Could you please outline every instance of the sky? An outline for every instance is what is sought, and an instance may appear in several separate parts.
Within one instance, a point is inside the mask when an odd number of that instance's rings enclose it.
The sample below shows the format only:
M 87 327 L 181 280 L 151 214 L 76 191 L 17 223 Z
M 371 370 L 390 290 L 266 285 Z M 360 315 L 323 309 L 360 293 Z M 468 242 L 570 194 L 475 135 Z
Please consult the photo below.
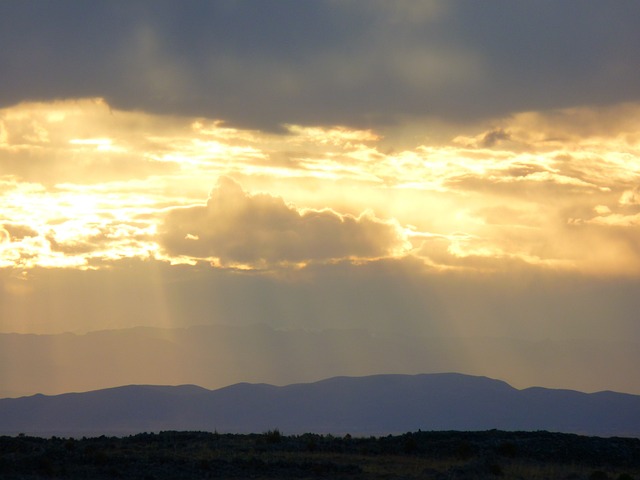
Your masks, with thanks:
M 0 2 L 0 239 L 0 334 L 73 334 L 145 326 L 169 329 L 199 325 L 266 326 L 283 331 L 360 330 L 415 338 L 504 339 L 510 341 L 594 342 L 611 352 L 640 345 L 640 113 L 639 2 L 422 0 L 214 1 L 23 1 Z M 640 394 L 640 381 L 632 363 L 607 363 L 600 354 L 589 389 L 620 388 Z M 543 355 L 527 350 L 530 372 L 548 368 Z M 595 367 L 583 358 L 573 371 L 589 372 Z M 525 386 L 537 377 L 515 376 L 509 380 Z M 570 374 L 553 385 L 571 384 Z M 429 372 L 430 365 L 414 365 L 415 370 Z M 626 381 L 611 385 L 612 374 Z

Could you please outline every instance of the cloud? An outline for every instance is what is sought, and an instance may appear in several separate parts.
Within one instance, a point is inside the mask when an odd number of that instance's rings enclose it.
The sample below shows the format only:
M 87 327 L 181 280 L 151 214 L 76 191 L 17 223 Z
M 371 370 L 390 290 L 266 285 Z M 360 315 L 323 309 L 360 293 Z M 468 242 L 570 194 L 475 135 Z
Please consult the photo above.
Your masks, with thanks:
M 20 240 L 26 237 L 35 237 L 39 233 L 27 225 L 13 224 L 5 224 L 4 228 L 10 238 L 12 238 Z
M 500 142 L 505 141 L 510 139 L 510 134 L 506 131 L 502 129 L 496 129 L 489 132 L 485 133 L 482 139 L 481 146 L 486 148 L 494 146 Z
M 284 1 L 247 5 L 242 3 L 142 1 L 129 5 L 99 4 L 68 0 L 51 4 L 28 0 L 0 4 L 0 44 L 7 46 L 0 53 L 0 64 L 4 65 L 0 105 L 10 105 L 25 100 L 103 96 L 116 108 L 220 118 L 237 125 L 277 131 L 283 124 L 373 126 L 387 125 L 402 118 L 428 116 L 465 122 L 519 111 L 639 100 L 636 65 L 640 64 L 640 35 L 634 21 L 640 14 L 640 5 L 629 1 L 612 7 L 595 2 L 537 2 L 533 3 L 442 1 L 416 2 L 328 1 L 307 2 Z
M 628 241 L 637 223 L 640 143 L 634 129 L 640 116 L 640 106 L 628 104 L 599 108 L 521 113 L 464 130 L 448 143 L 388 149 L 394 142 L 376 130 L 331 126 L 287 125 L 286 136 L 234 128 L 217 119 L 165 116 L 115 110 L 99 98 L 49 103 L 27 103 L 1 110 L 0 158 L 2 207 L 0 219 L 11 236 L 10 248 L 3 248 L 3 263 L 28 268 L 38 265 L 99 268 L 101 260 L 120 258 L 154 258 L 191 263 L 204 259 L 219 264 L 250 267 L 413 255 L 436 267 L 496 271 L 528 264 L 593 272 L 631 272 L 640 256 Z M 249 191 L 265 193 L 253 196 L 231 188 L 217 189 L 207 205 L 197 205 L 210 188 L 212 177 L 233 176 Z M 231 214 L 219 205 L 228 196 L 247 211 Z M 605 235 L 594 228 L 596 224 L 613 232 Z M 30 232 L 12 227 L 24 225 Z
M 622 194 L 619 201 L 619 205 L 630 206 L 636 206 L 640 205 L 640 186 L 630 190 L 625 190 Z
M 632 215 L 625 215 L 617 213 L 617 214 L 602 215 L 595 217 L 587 221 L 589 223 L 604 225 L 614 226 L 629 227 L 631 226 L 636 227 L 640 226 L 640 212 Z
M 180 129 L 174 118 L 157 118 L 137 112 L 114 112 L 101 98 L 42 103 L 24 103 L 10 108 L 0 109 L 0 123 L 5 135 L 0 144 L 0 168 L 4 174 L 13 176 L 21 181 L 36 182 L 49 186 L 59 183 L 98 183 L 136 178 L 143 179 L 153 175 L 175 173 L 178 169 L 175 163 L 162 161 L 163 145 L 153 142 L 151 132 L 159 136 L 173 126 L 174 136 Z M 151 155 L 139 154 L 140 148 L 145 148 Z
M 311 261 L 324 261 L 348 258 L 361 259 L 375 258 L 393 255 L 406 251 L 408 243 L 400 227 L 396 222 L 382 220 L 369 213 L 364 213 L 358 216 L 340 214 L 329 209 L 320 210 L 300 209 L 285 203 L 283 199 L 266 194 L 249 194 L 244 192 L 238 183 L 227 177 L 222 177 L 211 193 L 206 205 L 175 209 L 168 213 L 159 234 L 159 241 L 171 256 L 185 256 L 200 259 L 215 259 L 226 265 L 242 264 L 264 266 L 282 263 L 303 263 Z

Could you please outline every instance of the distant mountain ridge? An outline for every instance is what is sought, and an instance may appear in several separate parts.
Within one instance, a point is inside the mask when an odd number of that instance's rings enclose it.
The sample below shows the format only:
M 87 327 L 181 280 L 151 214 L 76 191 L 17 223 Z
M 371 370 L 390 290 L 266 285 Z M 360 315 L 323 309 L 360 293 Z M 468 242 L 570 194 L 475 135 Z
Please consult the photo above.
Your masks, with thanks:
M 362 376 L 390 373 L 410 374 L 456 372 L 502 379 L 520 388 L 532 385 L 588 391 L 612 390 L 640 395 L 640 380 L 631 375 L 640 363 L 640 344 L 558 340 L 541 341 L 505 338 L 423 337 L 418 335 L 334 329 L 316 331 L 275 329 L 264 325 L 242 326 L 204 325 L 184 328 L 139 327 L 74 334 L 33 335 L 29 334 L 0 334 L 0 398 L 25 396 L 37 393 L 52 394 L 103 389 L 116 385 L 171 385 L 194 384 L 215 390 L 242 381 L 283 385 L 312 382 L 337 376 Z
M 282 386 L 242 383 L 210 391 L 193 385 L 171 386 L 133 385 L 81 393 L 71 393 L 53 396 L 38 395 L 11 399 L 0 399 L 0 434 L 14 435 L 20 433 L 48 436 L 118 435 L 167 430 L 191 430 L 239 433 L 258 433 L 277 428 L 288 435 L 306 432 L 361 435 L 382 435 L 421 430 L 545 430 L 603 436 L 640 436 L 640 396 L 611 392 L 588 393 L 540 388 L 516 389 L 504 382 L 488 378 L 454 373 L 402 375 L 389 374 L 360 377 L 336 377 L 317 382 Z

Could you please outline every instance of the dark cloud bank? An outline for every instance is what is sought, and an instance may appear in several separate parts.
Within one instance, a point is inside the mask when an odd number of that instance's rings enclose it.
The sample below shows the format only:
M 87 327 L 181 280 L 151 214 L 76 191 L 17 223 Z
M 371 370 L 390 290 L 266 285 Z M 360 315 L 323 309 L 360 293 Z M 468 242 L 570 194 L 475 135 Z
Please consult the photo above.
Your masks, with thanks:
M 638 81 L 640 3 L 631 1 L 608 3 L 590 1 L 480 2 L 462 0 L 431 2 L 324 1 L 232 2 L 219 1 L 45 2 L 27 1 L 0 3 L 0 73 L 2 80 L 0 107 L 23 101 L 102 96 L 115 108 L 205 116 L 227 120 L 234 124 L 276 130 L 281 123 L 377 125 L 404 115 L 428 115 L 460 120 L 505 114 L 512 111 L 638 100 L 640 96 Z

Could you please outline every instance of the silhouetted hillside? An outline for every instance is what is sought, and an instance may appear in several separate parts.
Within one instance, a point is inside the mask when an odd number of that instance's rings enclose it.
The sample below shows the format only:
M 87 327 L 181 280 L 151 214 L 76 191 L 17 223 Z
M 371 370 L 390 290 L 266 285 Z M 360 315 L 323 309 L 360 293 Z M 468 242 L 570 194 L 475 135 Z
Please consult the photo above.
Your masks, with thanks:
M 588 394 L 573 391 L 536 388 L 518 390 L 501 381 L 458 374 L 429 374 L 425 375 L 380 375 L 365 377 L 337 377 L 314 383 L 279 387 L 263 384 L 239 384 L 212 391 L 194 386 L 128 386 L 90 392 L 48 396 L 40 395 L 0 401 L 0 433 L 15 434 L 19 433 L 57 435 L 123 434 L 167 430 L 192 430 L 243 433 L 259 432 L 277 428 L 292 434 L 306 432 L 361 435 L 382 435 L 417 430 L 545 430 L 607 436 L 640 436 L 640 396 L 607 392 Z

